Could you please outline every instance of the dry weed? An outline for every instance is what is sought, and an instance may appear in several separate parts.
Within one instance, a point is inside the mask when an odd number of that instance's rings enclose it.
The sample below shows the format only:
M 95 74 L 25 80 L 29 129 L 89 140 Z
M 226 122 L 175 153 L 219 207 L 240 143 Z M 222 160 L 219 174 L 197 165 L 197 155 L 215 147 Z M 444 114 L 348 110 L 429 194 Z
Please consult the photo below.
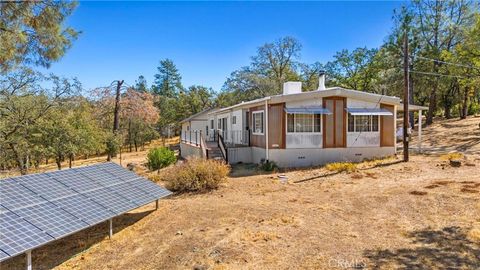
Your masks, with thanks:
M 330 163 L 325 166 L 325 169 L 329 170 L 327 171 L 342 172 L 353 172 L 357 171 L 357 165 L 356 163 L 348 162 L 333 162 L 335 163 Z
M 450 153 L 442 155 L 440 157 L 441 160 L 446 160 L 446 161 L 462 159 L 464 158 L 464 154 L 456 152 L 452 152 L 454 153 Z

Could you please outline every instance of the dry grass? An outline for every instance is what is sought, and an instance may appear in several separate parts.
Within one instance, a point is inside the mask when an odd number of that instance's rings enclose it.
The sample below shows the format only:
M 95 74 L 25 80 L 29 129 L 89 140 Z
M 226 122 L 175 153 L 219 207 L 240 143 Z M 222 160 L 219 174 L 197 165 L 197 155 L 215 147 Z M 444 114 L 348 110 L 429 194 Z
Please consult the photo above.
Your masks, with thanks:
M 330 163 L 325 165 L 325 169 L 329 171 L 336 172 L 353 172 L 357 171 L 357 165 L 356 163 L 348 162 L 336 162 L 334 163 Z
M 442 160 L 446 160 L 448 161 L 453 160 L 457 160 L 464 159 L 464 154 L 458 152 L 454 152 L 452 153 L 444 154 L 440 156 L 441 161 Z
M 462 192 L 462 189 L 480 190 L 480 157 L 468 154 L 475 166 L 447 167 L 440 169 L 437 165 L 445 162 L 437 156 L 412 155 L 409 164 L 394 159 L 357 164 L 357 171 L 349 175 L 333 173 L 324 168 L 319 168 L 287 171 L 288 183 L 281 183 L 276 174 L 236 174 L 235 169 L 225 185 L 209 193 L 176 195 L 161 201 L 158 211 L 149 212 L 155 206 L 149 205 L 114 220 L 114 235 L 111 241 L 107 237 L 107 224 L 102 224 L 33 251 L 34 267 L 41 269 L 179 269 L 203 268 L 208 269 L 391 269 L 480 269 L 478 255 L 480 251 L 480 193 Z M 23 268 L 25 260 L 23 255 L 0 264 L 2 270 Z M 422 192 L 422 195 L 412 195 L 412 191 Z

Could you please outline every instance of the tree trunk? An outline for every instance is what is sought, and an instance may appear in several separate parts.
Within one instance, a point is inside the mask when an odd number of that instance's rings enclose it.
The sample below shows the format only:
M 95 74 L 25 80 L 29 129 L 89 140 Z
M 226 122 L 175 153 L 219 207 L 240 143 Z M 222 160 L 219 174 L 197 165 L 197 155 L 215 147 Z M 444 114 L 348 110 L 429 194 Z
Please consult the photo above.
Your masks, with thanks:
M 131 120 L 129 120 L 128 125 L 128 136 L 129 148 L 129 152 L 132 152 L 132 145 L 131 130 Z
M 61 164 L 62 158 L 61 154 L 60 156 L 59 154 L 56 158 L 56 162 L 58 170 L 61 170 L 62 168 Z
M 74 160 L 74 156 L 75 155 L 71 154 L 69 156 L 69 168 L 72 168 L 72 164 Z
M 137 140 L 135 138 L 134 140 L 135 152 L 138 152 Z
M 450 119 L 452 118 L 451 113 L 451 106 L 449 102 L 447 100 L 444 107 L 445 112 L 444 110 L 444 116 L 446 119 Z
M 113 133 L 116 134 L 119 129 L 119 121 L 120 103 L 120 95 L 121 87 L 124 81 L 122 80 L 118 81 L 117 80 L 116 96 L 115 101 L 114 114 Z
M 29 167 L 25 166 L 25 160 L 19 154 L 14 144 L 13 143 L 9 143 L 9 145 L 15 157 L 16 163 L 17 161 L 17 166 L 22 176 L 28 174 L 28 168 Z
M 468 114 L 468 100 L 469 90 L 468 86 L 466 86 L 464 92 L 464 94 L 462 108 L 460 116 L 461 119 L 466 119 L 466 118 Z

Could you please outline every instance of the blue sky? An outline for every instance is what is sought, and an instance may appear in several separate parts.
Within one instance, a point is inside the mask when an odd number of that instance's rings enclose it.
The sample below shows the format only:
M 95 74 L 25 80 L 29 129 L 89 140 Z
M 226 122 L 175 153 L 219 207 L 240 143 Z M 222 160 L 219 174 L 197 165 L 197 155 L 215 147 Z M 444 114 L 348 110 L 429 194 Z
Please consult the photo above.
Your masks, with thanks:
M 287 35 L 297 38 L 303 45 L 301 61 L 308 63 L 330 61 L 337 50 L 352 49 L 359 47 L 378 47 L 391 29 L 393 10 L 401 6 L 402 2 L 80 2 L 78 7 L 68 21 L 69 25 L 83 32 L 73 46 L 59 62 L 54 63 L 48 71 L 60 75 L 79 78 L 85 89 L 108 85 L 114 80 L 123 79 L 132 86 L 139 75 L 144 75 L 151 86 L 160 59 L 169 58 L 175 62 L 182 76 L 184 87 L 196 84 L 211 87 L 218 92 L 229 74 L 236 69 L 249 64 L 251 56 L 255 54 L 257 47 L 265 43 Z

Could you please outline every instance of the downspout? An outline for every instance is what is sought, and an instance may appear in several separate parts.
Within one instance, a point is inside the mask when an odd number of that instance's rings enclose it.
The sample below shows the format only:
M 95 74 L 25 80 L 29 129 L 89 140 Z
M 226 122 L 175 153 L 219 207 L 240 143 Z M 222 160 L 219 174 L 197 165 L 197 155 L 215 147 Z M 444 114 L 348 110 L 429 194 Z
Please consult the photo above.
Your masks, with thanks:
M 269 127 L 268 114 L 268 99 L 266 99 L 265 102 L 265 137 L 265 141 L 266 157 L 266 161 L 270 160 L 269 159 L 269 142 L 268 138 L 269 132 L 268 125 Z
M 394 140 L 393 138 L 394 144 L 394 150 L 395 156 L 397 153 L 397 135 L 396 137 L 397 129 L 397 105 L 395 105 L 394 108 L 394 133 L 393 131 Z

